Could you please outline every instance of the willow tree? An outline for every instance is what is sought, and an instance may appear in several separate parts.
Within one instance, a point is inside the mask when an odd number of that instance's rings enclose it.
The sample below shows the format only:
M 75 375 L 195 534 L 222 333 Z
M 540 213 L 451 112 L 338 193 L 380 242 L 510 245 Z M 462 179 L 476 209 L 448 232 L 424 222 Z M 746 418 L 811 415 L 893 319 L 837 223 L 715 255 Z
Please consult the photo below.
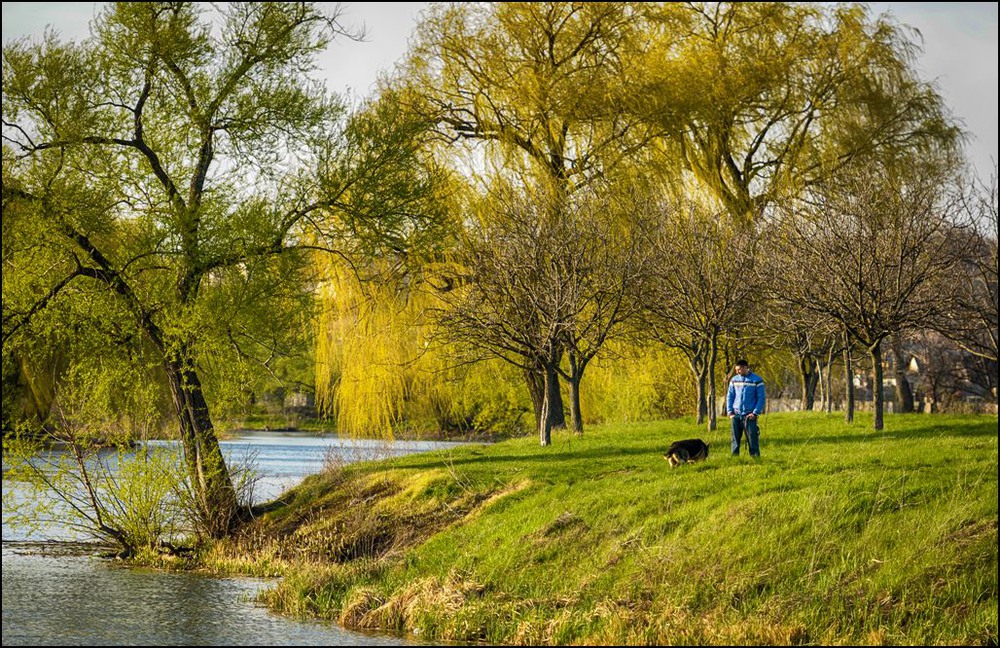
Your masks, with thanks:
M 508 180 L 533 177 L 563 199 L 608 173 L 645 143 L 647 127 L 629 106 L 634 97 L 626 71 L 640 44 L 643 21 L 638 5 L 631 3 L 514 2 L 510 3 L 457 3 L 433 6 L 417 27 L 416 37 L 406 65 L 407 80 L 423 98 L 423 110 L 438 123 L 441 136 L 451 144 L 471 144 L 474 153 L 467 162 L 478 170 L 491 169 Z M 528 384 L 538 415 L 544 407 L 561 424 L 563 415 L 560 390 L 541 390 L 545 368 L 540 366 L 528 371 Z M 557 219 L 567 211 L 555 200 L 545 218 Z M 557 402 L 547 405 L 543 401 L 545 392 Z
M 309 76 L 315 55 L 337 36 L 351 37 L 336 18 L 307 3 L 231 3 L 216 9 L 199 3 L 115 3 L 94 20 L 91 37 L 79 44 L 63 43 L 50 34 L 37 44 L 23 39 L 3 48 L 3 230 L 4 234 L 3 337 L 5 352 L 46 333 L 41 327 L 60 325 L 42 316 L 66 302 L 93 303 L 105 309 L 71 325 L 94 326 L 99 314 L 129 325 L 115 343 L 128 346 L 135 361 L 157 368 L 171 397 L 199 518 L 204 532 L 217 537 L 232 531 L 243 513 L 215 433 L 208 399 L 223 392 L 227 378 L 238 383 L 254 365 L 258 373 L 287 348 L 294 321 L 308 315 L 305 248 L 337 249 L 347 239 L 375 242 L 357 249 L 377 250 L 384 241 L 394 246 L 422 225 L 411 211 L 386 209 L 368 192 L 405 162 L 390 154 L 368 155 L 342 119 L 345 111 Z
M 918 79 L 914 66 L 915 44 L 908 38 L 909 32 L 885 15 L 873 18 L 864 4 L 760 3 L 661 3 L 654 39 L 641 73 L 647 84 L 642 94 L 645 117 L 659 128 L 667 155 L 723 202 L 734 223 L 752 224 L 781 195 L 793 195 L 856 158 L 903 150 L 937 148 L 942 142 L 955 146 L 961 134 L 933 86 Z
M 533 169 L 553 181 L 566 194 L 593 181 L 644 144 L 647 127 L 630 109 L 633 91 L 624 75 L 636 53 L 642 34 L 642 15 L 634 3 L 513 2 L 509 3 L 460 3 L 434 6 L 417 27 L 416 38 L 405 67 L 410 85 L 418 89 L 425 103 L 424 109 L 438 121 L 441 134 L 453 141 L 490 144 L 487 155 L 505 166 Z

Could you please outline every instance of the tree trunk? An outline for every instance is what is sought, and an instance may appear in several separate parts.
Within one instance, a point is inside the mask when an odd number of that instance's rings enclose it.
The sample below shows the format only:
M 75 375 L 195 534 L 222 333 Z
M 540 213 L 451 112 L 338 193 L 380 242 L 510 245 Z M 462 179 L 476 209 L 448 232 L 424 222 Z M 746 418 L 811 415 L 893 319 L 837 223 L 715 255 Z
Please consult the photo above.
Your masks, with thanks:
M 844 368 L 845 366 L 845 423 L 853 423 L 855 404 L 855 398 L 853 368 L 850 339 L 845 331 Z
M 570 367 L 570 377 L 569 381 L 571 405 L 570 404 L 571 422 L 572 430 L 580 436 L 583 432 L 582 411 L 580 401 L 580 385 L 582 381 L 583 373 L 586 363 L 578 362 L 575 353 L 571 352 L 568 355 Z
M 697 370 L 695 375 L 696 379 L 697 397 L 697 418 L 696 423 L 699 425 L 705 423 L 707 415 L 706 388 L 706 375 L 704 370 Z
M 577 376 L 569 381 L 570 385 L 571 401 L 571 421 L 572 429 L 577 435 L 582 435 L 584 429 L 582 419 L 582 414 L 580 402 L 580 384 L 581 376 Z
M 552 427 L 556 429 L 565 429 L 567 426 L 566 421 L 564 404 L 561 392 L 558 373 L 554 373 L 552 377 L 552 387 L 549 395 L 552 405 L 550 412 Z
M 710 343 L 707 372 L 708 382 L 708 391 L 706 399 L 708 422 L 707 428 L 709 432 L 717 430 L 716 384 L 715 370 L 718 351 L 717 333 L 713 331 L 712 337 Z
M 818 378 L 816 368 L 816 363 L 811 353 L 806 352 L 799 355 L 799 365 L 800 377 L 802 385 L 801 400 L 801 408 L 805 411 L 812 411 L 815 403 L 815 391 Z
M 537 426 L 542 419 L 545 396 L 545 389 L 544 372 L 524 370 L 524 375 L 529 394 L 532 401 Z
M 895 411 L 901 413 L 912 413 L 914 410 L 914 399 L 911 387 L 906 377 L 906 366 L 902 341 L 902 336 L 898 333 L 893 336 L 892 346 L 896 383 Z
M 687 357 L 691 371 L 695 380 L 696 391 L 697 425 L 705 423 L 708 409 L 706 399 L 707 375 L 707 348 L 701 344 L 697 344 L 683 349 Z
M 558 393 L 559 388 L 558 381 L 558 375 L 554 367 L 546 367 L 544 376 L 545 394 L 541 415 L 539 418 L 539 431 L 540 445 L 544 447 L 551 445 L 551 431 L 553 427 L 554 401 L 553 392 Z
M 827 409 L 828 394 L 829 390 L 827 385 L 825 372 L 828 365 L 818 361 L 817 364 L 817 389 L 819 393 L 820 411 L 826 411 Z
M 212 424 L 210 414 L 197 373 L 192 369 L 184 367 L 181 361 L 172 360 L 166 362 L 165 367 L 173 401 L 180 426 L 180 433 L 184 455 L 199 520 L 205 533 L 214 538 L 225 537 L 236 528 L 240 520 L 240 510 L 236 493 Z
M 835 360 L 835 349 L 834 342 L 831 341 L 830 346 L 828 346 L 824 388 L 823 392 L 824 396 L 825 411 L 829 414 L 833 412 L 833 391 L 832 387 L 833 375 L 833 368 Z M 821 369 L 821 381 L 823 375 Z
M 538 421 L 538 425 L 540 444 L 543 448 L 551 445 L 551 425 L 550 418 L 548 414 L 549 403 L 547 398 L 543 404 L 543 405 L 541 414 Z
M 548 419 L 551 426 L 556 429 L 564 429 L 566 425 L 564 406 L 557 373 L 551 380 L 551 388 L 546 383 L 546 377 L 547 369 L 540 364 L 537 371 L 525 371 L 526 384 L 535 410 L 536 422 L 540 422 L 543 416 L 543 407 L 547 397 L 549 401 L 549 405 L 544 414 Z
M 870 347 L 870 352 L 873 368 L 874 379 L 872 389 L 873 387 L 874 431 L 880 431 L 884 429 L 884 417 L 883 372 L 881 346 L 881 340 Z

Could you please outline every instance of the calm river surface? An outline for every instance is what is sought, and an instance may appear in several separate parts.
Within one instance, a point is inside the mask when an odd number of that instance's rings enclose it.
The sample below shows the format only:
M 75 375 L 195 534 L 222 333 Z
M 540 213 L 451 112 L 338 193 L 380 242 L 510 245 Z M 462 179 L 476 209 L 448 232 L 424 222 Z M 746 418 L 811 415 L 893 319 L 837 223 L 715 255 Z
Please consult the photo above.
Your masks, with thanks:
M 73 540 L 73 534 L 55 525 L 33 534 L 9 526 L 4 512 L 2 558 L 2 645 L 414 645 L 418 642 L 394 636 L 356 633 L 329 623 L 297 621 L 273 615 L 251 600 L 258 591 L 273 584 L 272 580 L 252 578 L 216 578 L 191 574 L 128 569 L 92 556 L 88 549 L 57 541 Z M 223 443 L 225 452 L 234 462 L 250 456 L 261 477 L 253 497 L 257 502 L 269 500 L 307 475 L 321 471 L 327 456 L 346 462 L 432 450 L 457 445 L 452 443 L 398 441 L 391 443 L 292 433 L 248 432 Z M 3 480 L 3 491 L 17 488 L 16 482 Z

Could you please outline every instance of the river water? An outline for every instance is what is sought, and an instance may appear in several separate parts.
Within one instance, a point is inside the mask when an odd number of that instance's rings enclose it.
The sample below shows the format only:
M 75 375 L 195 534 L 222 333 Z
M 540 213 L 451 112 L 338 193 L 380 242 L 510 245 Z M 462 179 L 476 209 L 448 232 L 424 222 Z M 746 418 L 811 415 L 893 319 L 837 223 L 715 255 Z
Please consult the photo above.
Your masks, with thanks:
M 3 522 L 2 565 L 2 644 L 12 645 L 417 645 L 417 640 L 390 635 L 357 633 L 331 623 L 302 621 L 276 616 L 252 601 L 257 592 L 272 585 L 274 580 L 255 578 L 219 578 L 192 574 L 130 569 L 93 556 L 91 547 L 67 542 L 79 538 L 69 530 L 52 524 L 39 531 L 27 532 L 8 524 L 6 510 Z M 326 460 L 342 463 L 452 447 L 454 443 L 397 441 L 390 443 L 294 433 L 246 432 L 222 443 L 230 462 L 251 461 L 260 477 L 254 492 L 254 501 L 268 501 L 306 476 L 321 471 Z M 2 482 L 5 495 L 18 484 L 6 479 Z

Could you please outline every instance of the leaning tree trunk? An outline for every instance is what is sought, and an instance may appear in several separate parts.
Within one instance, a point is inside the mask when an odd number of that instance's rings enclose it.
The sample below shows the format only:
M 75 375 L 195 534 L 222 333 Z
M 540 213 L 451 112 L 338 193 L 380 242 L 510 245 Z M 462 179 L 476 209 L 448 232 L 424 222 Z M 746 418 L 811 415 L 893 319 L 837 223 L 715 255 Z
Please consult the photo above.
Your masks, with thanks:
M 881 343 L 881 339 L 869 347 L 873 368 L 874 379 L 872 389 L 873 387 L 874 431 L 880 431 L 884 429 L 884 404 L 883 383 L 884 379 L 882 362 Z
M 232 532 L 239 523 L 240 515 L 238 499 L 216 436 L 200 380 L 194 369 L 186 368 L 178 361 L 168 361 L 165 366 L 175 409 L 180 425 L 181 442 L 199 520 L 205 533 L 213 538 L 221 538 Z
M 216 436 L 200 379 L 186 356 L 184 345 L 178 350 L 171 352 L 162 330 L 154 323 L 147 313 L 142 312 L 141 321 L 146 334 L 157 350 L 162 361 L 179 425 L 180 436 L 193 499 L 194 513 L 203 533 L 213 538 L 221 538 L 231 533 L 243 519 L 234 487 Z M 123 284 L 118 290 L 131 301 L 135 301 L 130 290 Z

